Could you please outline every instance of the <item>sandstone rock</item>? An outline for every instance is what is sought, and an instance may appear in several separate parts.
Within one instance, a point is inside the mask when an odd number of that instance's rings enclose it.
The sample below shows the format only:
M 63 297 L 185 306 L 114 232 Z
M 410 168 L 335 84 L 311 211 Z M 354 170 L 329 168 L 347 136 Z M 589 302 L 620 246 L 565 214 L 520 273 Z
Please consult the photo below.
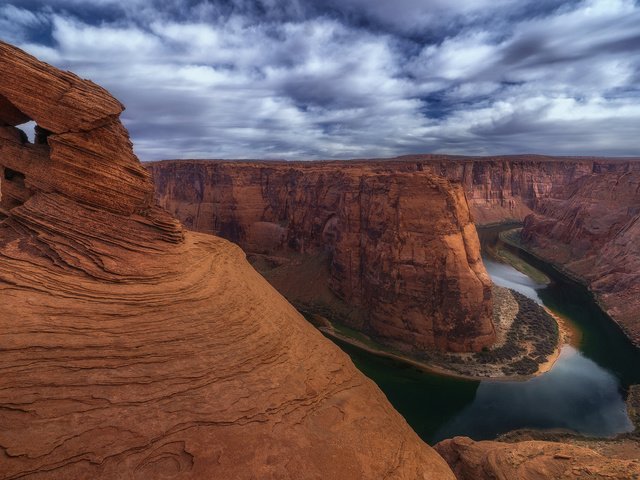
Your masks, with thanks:
M 549 199 L 562 198 L 567 188 L 577 180 L 593 174 L 612 173 L 622 173 L 640 168 L 640 158 L 614 159 L 587 157 L 557 157 L 538 155 L 514 155 L 508 156 L 474 157 L 443 155 L 411 155 L 383 161 L 386 168 L 396 171 L 429 171 L 462 184 L 477 226 L 512 221 L 523 221 L 526 216 L 533 212 L 537 212 L 540 206 Z
M 290 251 L 302 255 L 317 255 L 327 251 L 330 261 L 327 279 L 321 279 L 340 300 L 357 311 L 344 320 L 383 341 L 403 349 L 479 350 L 495 341 L 492 317 L 490 281 L 481 260 L 477 234 L 461 187 L 426 172 L 388 173 L 375 164 L 341 164 L 338 169 L 332 164 L 236 162 L 184 162 L 157 162 L 149 167 L 155 177 L 159 202 L 192 229 L 217 234 L 237 243 L 250 254 L 285 255 Z M 292 288 L 281 289 L 294 303 L 300 294 L 290 295 Z M 312 282 L 308 288 L 319 291 L 320 287 Z
M 640 165 L 632 164 L 623 172 L 616 171 L 590 174 L 579 179 L 567 186 L 561 195 L 541 201 L 535 214 L 528 216 L 522 234 L 523 242 L 537 254 L 562 267 L 571 274 L 585 281 L 609 314 L 617 321 L 636 345 L 640 344 L 640 241 Z
M 354 172 L 365 170 L 377 175 L 423 174 L 430 172 L 462 185 L 475 223 L 479 225 L 523 220 L 530 214 L 525 231 L 526 240 L 541 256 L 563 267 L 586 283 L 596 293 L 607 313 L 622 325 L 631 339 L 638 343 L 640 324 L 637 314 L 640 289 L 638 254 L 639 236 L 637 181 L 640 170 L 640 158 L 612 159 L 528 155 L 493 157 L 471 157 L 440 155 L 411 155 L 393 159 L 320 162 L 262 163 L 263 171 L 287 170 L 307 172 L 320 168 Z M 242 193 L 234 201 L 214 200 L 210 192 L 215 181 L 216 198 L 221 199 L 233 194 L 228 185 L 230 173 L 214 177 L 208 162 L 179 162 L 155 163 L 149 167 L 158 175 L 157 195 L 162 203 L 194 230 L 214 232 L 238 242 L 250 251 L 259 252 L 266 239 L 258 240 L 238 228 L 261 219 L 260 203 L 250 203 Z M 335 280 L 332 284 L 336 291 L 357 291 L 350 282 L 360 285 L 365 272 L 352 267 L 345 276 L 342 287 Z M 313 235 L 337 235 L 335 218 L 326 224 L 326 230 L 308 223 L 304 228 Z M 273 231 L 267 252 L 287 243 L 283 230 Z M 269 175 L 251 177 L 246 181 L 253 185 L 255 198 L 268 194 L 256 186 L 269 180 Z M 244 212 L 249 207 L 257 209 L 248 220 L 238 217 L 238 204 Z M 399 312 L 393 312 L 391 316 L 384 316 L 385 330 L 389 331 Z M 296 204 L 296 216 L 305 215 L 310 203 Z M 286 209 L 287 195 L 281 195 L 273 200 Z M 434 213 L 417 211 L 418 218 L 433 218 Z M 288 294 L 289 288 L 280 281 L 277 288 Z M 481 336 L 488 331 L 486 324 L 474 334 Z M 401 271 L 408 278 L 414 275 L 408 267 Z M 424 298 L 424 292 L 415 292 L 416 297 Z M 318 218 L 331 213 L 326 209 Z M 310 241 L 307 234 L 305 245 Z
M 183 231 L 181 225 L 152 202 L 150 178 L 133 154 L 128 136 L 117 118 L 122 106 L 100 87 L 47 65 L 4 43 L 0 43 L 1 81 L 0 126 L 0 213 L 0 371 L 0 478 L 75 479 L 83 478 L 350 479 L 406 478 L 453 479 L 452 473 L 443 460 L 417 437 L 374 384 L 357 371 L 347 356 L 315 330 L 249 266 L 239 248 L 214 236 Z M 44 127 L 39 144 L 28 144 L 13 125 L 22 120 L 16 110 Z
M 540 441 L 528 441 L 513 443 L 486 441 L 475 442 L 468 437 L 457 437 L 440 442 L 434 447 L 444 457 L 452 468 L 458 480 L 557 480 L 588 479 L 631 480 L 640 478 L 640 460 L 617 459 L 605 457 L 588 448 L 560 443 Z

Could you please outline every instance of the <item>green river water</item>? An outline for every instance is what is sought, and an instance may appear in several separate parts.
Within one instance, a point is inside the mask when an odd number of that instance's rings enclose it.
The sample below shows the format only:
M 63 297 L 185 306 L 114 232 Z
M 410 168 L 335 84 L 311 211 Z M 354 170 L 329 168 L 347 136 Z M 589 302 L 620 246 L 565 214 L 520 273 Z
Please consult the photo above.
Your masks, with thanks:
M 504 227 L 479 230 L 485 254 L 484 261 L 494 283 L 517 290 L 567 318 L 581 334 L 580 344 L 576 348 L 565 344 L 557 361 L 549 372 L 526 381 L 470 381 L 424 372 L 398 362 L 370 354 L 339 341 L 335 342 L 348 353 L 358 368 L 377 383 L 395 407 L 422 438 L 430 444 L 457 435 L 467 435 L 477 440 L 494 438 L 498 435 L 519 428 L 561 428 L 592 435 L 609 436 L 632 430 L 632 425 L 627 415 L 624 401 L 629 384 L 640 383 L 640 350 L 634 347 L 615 324 L 603 313 L 586 288 L 570 280 L 550 266 L 519 250 L 511 248 L 520 257 L 549 276 L 553 282 L 547 286 L 538 284 L 512 267 L 486 256 L 486 247 L 497 242 L 499 233 Z

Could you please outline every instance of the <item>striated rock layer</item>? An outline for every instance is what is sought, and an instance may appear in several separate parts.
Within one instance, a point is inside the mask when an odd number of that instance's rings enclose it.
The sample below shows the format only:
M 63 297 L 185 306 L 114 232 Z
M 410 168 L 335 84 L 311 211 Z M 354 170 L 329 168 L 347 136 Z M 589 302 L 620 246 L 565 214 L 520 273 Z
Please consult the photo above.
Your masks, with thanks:
M 315 330 L 246 262 L 240 249 L 227 241 L 208 235 L 183 231 L 181 225 L 153 203 L 153 184 L 133 154 L 127 134 L 117 118 L 123 107 L 104 90 L 69 73 L 63 73 L 6 44 L 0 42 L 0 206 L 0 370 L 0 478 L 75 479 L 83 478 L 356 479 L 364 478 L 453 479 L 453 475 L 443 460 L 417 437 L 376 386 L 357 371 L 346 355 Z M 32 118 L 40 125 L 35 144 L 29 144 L 15 125 Z
M 299 178 L 312 171 L 369 171 L 390 178 L 412 175 L 422 177 L 426 172 L 441 176 L 462 185 L 475 223 L 481 225 L 526 220 L 524 242 L 543 258 L 557 264 L 582 281 L 596 294 L 607 313 L 619 323 L 635 343 L 640 342 L 640 294 L 640 261 L 638 229 L 640 158 L 617 159 L 568 157 L 550 157 L 531 155 L 486 157 L 471 157 L 436 155 L 412 155 L 392 159 L 321 162 L 259 162 L 234 164 L 214 161 L 169 161 L 150 164 L 149 168 L 157 178 L 156 194 L 162 204 L 184 221 L 187 227 L 202 231 L 214 232 L 239 243 L 251 251 L 258 251 L 264 244 L 264 237 L 254 238 L 238 229 L 243 220 L 235 221 L 229 208 L 245 205 L 245 195 L 239 194 L 232 204 L 219 199 L 233 190 L 226 185 L 236 168 L 238 172 L 260 166 L 265 171 L 296 171 Z M 410 213 L 426 224 L 435 214 L 426 210 L 415 209 Z M 316 208 L 307 204 L 296 204 L 297 215 L 312 215 L 302 209 Z M 269 280 L 287 295 L 290 289 L 277 280 Z M 263 178 L 254 177 L 256 191 L 263 192 Z M 276 200 L 284 203 L 279 208 L 287 209 L 289 198 L 282 196 Z M 352 268 L 351 278 L 364 273 Z M 215 176 L 213 172 L 224 169 L 225 175 Z M 393 226 L 393 215 L 384 221 Z M 281 226 L 281 232 L 286 238 L 288 230 Z M 416 292 L 415 297 L 424 297 L 424 292 Z M 310 231 L 318 236 L 321 232 L 316 230 Z M 289 185 L 296 185 L 294 178 Z
M 640 168 L 640 159 L 618 159 L 575 157 L 553 157 L 534 155 L 522 155 L 487 157 L 420 156 L 401 157 L 402 161 L 393 163 L 399 165 L 415 162 L 416 168 L 434 172 L 453 180 L 461 182 L 466 193 L 475 220 L 478 225 L 515 221 L 522 222 L 527 215 L 537 211 L 547 199 L 562 197 L 567 187 L 575 181 L 586 176 L 608 172 L 622 172 Z
M 640 479 L 640 459 L 619 458 L 604 456 L 589 448 L 570 444 L 542 441 L 528 441 L 513 443 L 490 441 L 475 442 L 468 437 L 457 437 L 439 442 L 435 448 L 448 462 L 459 480 L 576 480 L 580 479 L 635 480 Z
M 291 267 L 281 280 L 269 278 L 295 304 L 315 312 L 328 310 L 331 316 L 350 308 L 339 320 L 403 350 L 439 349 L 457 351 L 477 351 L 494 342 L 490 280 L 481 261 L 478 237 L 461 187 L 427 172 L 391 173 L 366 164 L 342 165 L 338 168 L 330 164 L 276 164 L 252 162 L 162 162 L 149 166 L 154 176 L 160 203 L 192 229 L 218 234 L 237 243 L 248 253 L 281 265 L 283 257 L 327 255 L 328 263 L 327 275 L 308 282 L 306 296 L 299 285 L 312 266 L 305 262 L 296 272 Z M 331 293 L 341 304 L 322 298 L 323 284 L 327 284 Z
M 586 175 L 567 186 L 561 195 L 541 201 L 535 214 L 527 216 L 522 233 L 522 242 L 536 254 L 560 266 L 570 274 L 586 282 L 607 311 L 621 326 L 636 345 L 640 344 L 640 165 L 634 165 L 625 171 L 615 171 Z
M 562 157 L 549 157 L 533 155 L 486 157 L 473 157 L 442 155 L 409 155 L 390 159 L 296 162 L 259 161 L 253 162 L 228 162 L 212 160 L 173 160 L 147 163 L 152 173 L 159 172 L 160 180 L 163 171 L 171 170 L 178 176 L 173 187 L 167 184 L 156 183 L 156 194 L 162 202 L 174 202 L 177 209 L 179 202 L 197 201 L 204 188 L 211 188 L 209 163 L 237 165 L 264 165 L 274 169 L 296 168 L 303 172 L 321 167 L 327 170 L 355 170 L 362 169 L 389 174 L 420 172 L 428 172 L 461 184 L 476 224 L 482 225 L 512 221 L 523 221 L 526 216 L 535 211 L 539 202 L 547 198 L 561 195 L 565 187 L 575 180 L 591 173 L 611 170 L 624 171 L 634 165 L 640 165 L 640 159 L 615 160 Z M 212 213 L 204 204 L 205 210 L 179 211 L 189 228 L 204 231 L 213 229 Z M 190 194 L 182 193 L 185 189 L 195 190 Z
M 462 185 L 476 225 L 521 221 L 528 215 L 537 210 L 539 205 L 549 198 L 562 198 L 567 187 L 580 178 L 607 173 L 621 173 L 640 170 L 640 158 L 626 158 L 556 157 L 537 155 L 523 155 L 480 157 L 424 154 L 385 159 L 335 161 L 291 162 L 266 161 L 253 163 L 264 163 L 272 167 L 305 167 L 322 165 L 328 168 L 369 168 L 381 173 L 402 173 L 426 171 L 446 178 Z M 147 164 L 152 171 L 159 168 L 169 168 L 158 165 L 180 163 L 172 168 L 184 179 L 203 178 L 208 162 L 214 161 L 172 160 Z M 207 211 L 193 216 L 193 221 L 205 228 Z M 169 194 L 156 184 L 158 195 L 161 199 Z

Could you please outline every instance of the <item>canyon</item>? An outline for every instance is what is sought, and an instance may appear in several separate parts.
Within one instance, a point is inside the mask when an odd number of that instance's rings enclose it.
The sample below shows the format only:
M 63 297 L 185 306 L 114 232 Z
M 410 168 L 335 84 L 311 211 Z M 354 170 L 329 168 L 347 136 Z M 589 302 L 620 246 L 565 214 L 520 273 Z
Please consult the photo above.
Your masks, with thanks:
M 43 63 L 8 44 L 0 43 L 0 147 L 2 219 L 0 225 L 0 366 L 3 373 L 0 400 L 0 478 L 76 479 L 81 478 L 322 478 L 331 479 L 392 478 L 454 479 L 443 458 L 421 441 L 375 385 L 356 369 L 346 354 L 322 336 L 246 262 L 243 252 L 235 245 L 217 237 L 188 231 L 153 202 L 153 183 L 135 156 L 127 133 L 118 118 L 124 107 L 99 86 Z M 29 143 L 17 126 L 30 118 L 38 124 L 35 144 Z
M 277 282 L 303 300 L 316 297 L 316 291 L 338 298 L 332 311 L 394 343 L 414 342 L 421 347 L 472 351 L 492 342 L 490 282 L 481 260 L 478 239 L 462 186 L 411 160 L 398 171 L 356 163 L 345 169 L 295 165 L 286 172 L 253 162 L 237 167 L 197 162 L 160 164 L 175 177 L 151 174 L 138 161 L 120 117 L 124 107 L 104 89 L 69 72 L 60 71 L 0 41 L 0 307 L 0 368 L 3 372 L 0 405 L 0 479 L 235 478 L 325 479 L 608 478 L 627 479 L 640 477 L 640 462 L 566 443 L 535 441 L 512 443 L 450 439 L 432 449 L 421 440 L 373 382 L 358 371 L 348 356 L 321 334 L 247 262 L 245 252 L 228 240 L 190 229 L 216 232 L 247 247 L 255 265 L 268 271 L 284 267 Z M 494 198 L 494 187 L 477 193 L 503 208 L 502 216 L 521 216 L 536 207 L 530 198 Z M 182 170 L 182 165 L 204 165 L 217 171 L 213 181 L 195 171 Z M 184 220 L 188 229 L 155 202 L 154 195 L 163 190 L 172 193 L 160 201 Z M 28 120 L 37 122 L 33 144 L 19 127 Z M 303 284 L 293 275 L 316 265 Z M 199 204 L 207 191 L 217 201 Z M 425 310 L 434 314 L 431 322 L 421 316 Z
M 639 342 L 640 320 L 637 315 L 640 283 L 640 252 L 635 241 L 638 225 L 640 158 L 616 159 L 527 155 L 484 157 L 471 157 L 440 155 L 409 155 L 397 158 L 370 160 L 295 162 L 237 162 L 180 160 L 147 163 L 156 181 L 156 195 L 160 203 L 192 229 L 217 234 L 236 242 L 249 252 L 260 252 L 266 242 L 247 233 L 253 224 L 261 224 L 261 215 L 274 216 L 272 212 L 288 208 L 286 195 L 271 198 L 268 206 L 263 199 L 251 205 L 256 211 L 252 218 L 232 217 L 246 201 L 243 195 L 238 196 L 231 210 L 225 197 L 234 189 L 235 175 L 248 170 L 266 172 L 296 172 L 298 182 L 311 172 L 323 171 L 360 172 L 364 170 L 392 178 L 396 176 L 434 174 L 462 187 L 474 222 L 478 226 L 514 222 L 525 223 L 521 245 L 562 269 L 590 288 L 604 309 L 623 329 L 632 341 Z M 314 299 L 305 298 L 304 288 L 297 283 L 294 289 L 264 268 L 261 272 L 297 306 L 306 307 Z M 250 186 L 261 192 L 258 196 L 269 195 L 264 184 L 268 176 L 255 173 Z M 280 213 L 282 238 L 290 234 L 288 220 Z M 314 204 L 296 204 L 299 216 L 310 215 L 305 209 L 315 209 Z M 308 187 L 290 180 L 288 191 Z M 313 239 L 321 238 L 322 231 L 306 228 Z M 414 210 L 417 220 L 428 217 L 430 212 Z M 273 252 L 282 245 L 271 242 L 266 250 Z M 349 282 L 360 272 L 351 270 Z M 391 215 L 386 221 L 388 225 L 395 225 Z M 314 286 L 325 281 L 315 277 Z M 332 278 L 333 291 L 340 291 Z M 342 314 L 340 319 L 351 318 L 348 314 Z M 287 277 L 295 276 L 297 272 L 288 272 Z M 422 297 L 425 292 L 416 292 L 416 297 Z M 358 322 L 351 321 L 351 325 L 362 327 Z M 386 274 L 378 267 L 379 275 Z M 488 325 L 481 330 L 488 332 Z
M 636 346 L 640 345 L 640 241 L 640 164 L 633 164 L 631 168 L 609 169 L 601 173 L 584 176 L 570 183 L 560 195 L 540 201 L 535 213 L 526 218 L 521 235 L 521 243 L 535 254 L 561 267 L 567 274 L 587 284 L 603 308 L 622 328 Z
M 490 281 L 481 260 L 478 238 L 461 187 L 428 173 L 388 173 L 364 164 L 335 168 L 331 165 L 290 166 L 253 163 L 176 163 L 159 163 L 151 167 L 161 205 L 182 220 L 188 228 L 219 235 L 239 244 L 270 281 L 301 310 L 325 314 L 402 350 L 438 349 L 456 351 L 478 351 L 494 342 Z

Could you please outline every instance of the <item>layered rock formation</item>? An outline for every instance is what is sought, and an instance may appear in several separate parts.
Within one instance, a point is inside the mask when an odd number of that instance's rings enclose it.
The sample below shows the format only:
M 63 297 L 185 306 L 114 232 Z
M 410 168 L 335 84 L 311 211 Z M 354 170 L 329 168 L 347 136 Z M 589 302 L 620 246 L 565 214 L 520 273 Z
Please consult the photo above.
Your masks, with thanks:
M 628 335 L 636 344 L 640 345 L 640 262 L 640 164 L 629 164 L 626 169 L 594 173 L 581 177 L 566 187 L 560 195 L 540 201 L 535 214 L 527 216 L 522 233 L 522 242 L 535 253 L 560 266 L 570 274 L 587 283 L 605 309 L 623 328 Z
M 451 466 L 458 480 L 557 480 L 588 479 L 631 480 L 640 478 L 640 461 L 636 458 L 616 458 L 609 456 L 604 456 L 589 448 L 563 443 L 540 441 L 528 441 L 513 443 L 489 441 L 476 442 L 466 437 L 457 437 L 439 443 L 435 447 Z
M 278 264 L 302 262 L 297 271 L 289 266 L 286 274 L 279 280 L 267 271 L 266 276 L 296 305 L 306 310 L 321 311 L 400 349 L 407 350 L 437 349 L 459 351 L 476 351 L 494 342 L 490 281 L 481 260 L 478 238 L 461 187 L 426 172 L 388 173 L 377 165 L 285 164 L 239 162 L 162 162 L 151 165 L 160 203 L 192 229 L 218 234 L 236 243 L 259 260 Z M 310 281 L 306 292 L 299 286 L 312 267 L 299 257 L 324 256 L 328 259 L 327 274 Z M 325 284 L 329 289 L 335 299 L 322 297 Z
M 428 170 L 461 183 L 466 193 L 476 224 L 483 225 L 515 221 L 520 222 L 529 214 L 538 210 L 540 203 L 549 198 L 555 198 L 563 195 L 566 187 L 576 180 L 593 173 L 608 172 L 623 172 L 640 164 L 640 159 L 617 159 L 574 157 L 554 157 L 535 155 L 524 155 L 485 157 L 470 157 L 435 155 L 417 155 L 403 157 L 389 161 L 393 168 L 404 168 L 408 165 L 417 170 Z
M 239 248 L 214 236 L 182 231 L 182 226 L 152 202 L 153 184 L 133 154 L 127 134 L 117 118 L 123 107 L 103 89 L 72 74 L 61 72 L 6 44 L 0 42 L 0 182 L 2 218 L 0 225 L 0 366 L 0 478 L 74 479 L 83 478 L 192 478 L 453 479 L 451 471 L 434 451 L 421 442 L 376 386 L 357 371 L 346 355 L 315 330 L 249 266 Z M 15 126 L 30 118 L 40 125 L 34 145 Z
M 559 265 L 588 285 L 600 299 L 605 310 L 624 327 L 634 342 L 639 340 L 640 318 L 637 314 L 640 285 L 637 248 L 638 202 L 637 180 L 640 170 L 640 158 L 620 159 L 534 156 L 472 157 L 437 155 L 413 155 L 398 158 L 373 161 L 309 162 L 254 162 L 253 168 L 263 167 L 267 170 L 292 169 L 301 173 L 319 169 L 355 172 L 365 170 L 390 177 L 411 174 L 422 177 L 426 171 L 462 185 L 475 223 L 481 225 L 514 221 L 522 222 L 530 214 L 525 231 L 525 242 L 544 258 Z M 225 183 L 232 173 L 228 166 L 226 176 L 214 177 L 210 161 L 168 161 L 149 165 L 158 178 L 157 195 L 161 202 L 193 229 L 218 233 L 235 241 L 252 251 L 258 251 L 266 240 L 270 252 L 277 243 L 264 237 L 239 236 L 238 221 L 229 218 L 225 210 L 230 204 L 213 199 L 212 190 L 217 189 L 217 199 L 224 197 Z M 287 237 L 286 228 L 281 227 L 280 233 L 272 233 L 270 238 Z M 433 213 L 415 212 L 419 218 L 432 218 Z M 286 293 L 289 288 L 276 280 L 273 284 Z M 237 204 L 244 203 L 244 195 L 239 195 Z M 321 235 L 317 229 L 308 231 Z M 249 168 L 245 163 L 239 170 Z M 308 207 L 297 205 L 298 210 Z

